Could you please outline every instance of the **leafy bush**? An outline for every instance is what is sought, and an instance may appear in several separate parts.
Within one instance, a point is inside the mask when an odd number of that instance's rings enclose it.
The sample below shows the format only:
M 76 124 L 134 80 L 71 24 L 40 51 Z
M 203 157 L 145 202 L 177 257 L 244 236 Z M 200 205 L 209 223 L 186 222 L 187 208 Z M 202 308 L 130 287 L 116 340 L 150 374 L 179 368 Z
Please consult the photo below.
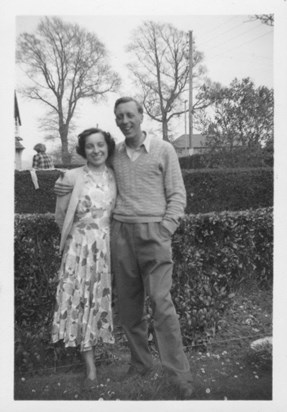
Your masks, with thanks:
M 204 169 L 196 171 L 183 171 L 183 175 L 187 196 L 187 201 L 186 214 L 206 213 L 215 211 L 218 212 L 226 210 L 231 211 L 255 209 L 273 206 L 273 170 L 269 168 L 265 169 L 228 169 L 212 170 Z
M 197 153 L 191 156 L 190 155 L 186 156 L 179 157 L 179 161 L 181 169 L 200 169 L 205 168 L 204 154 L 201 154 Z
M 60 174 L 60 170 L 40 170 L 36 171 L 39 185 L 39 189 L 35 190 L 29 170 L 23 171 L 15 171 L 15 213 L 25 213 L 29 214 L 34 213 L 43 213 L 54 212 L 55 208 L 56 197 L 53 191 L 54 184 Z
M 272 264 L 273 258 L 273 228 L 272 208 L 238 212 L 214 213 L 205 215 L 187 216 L 180 225 L 173 239 L 173 251 L 175 266 L 172 293 L 177 310 L 179 315 L 185 343 L 203 343 L 216 333 L 217 323 L 233 294 L 242 283 L 256 282 L 259 287 L 271 287 L 273 278 Z
M 172 294 L 180 320 L 185 345 L 196 344 L 205 342 L 216 333 L 217 323 L 237 286 L 252 279 L 257 281 L 259 287 L 269 287 L 272 283 L 272 208 L 252 211 L 215 213 L 205 215 L 185 216 L 173 238 L 174 277 Z M 15 215 L 15 363 L 17 368 L 31 369 L 61 360 L 66 356 L 78 356 L 76 351 L 63 351 L 60 346 L 51 345 L 50 332 L 55 299 L 58 270 L 60 266 L 59 243 L 59 233 L 52 214 L 40 215 Z
M 60 264 L 59 243 L 59 231 L 52 214 L 44 215 L 15 215 L 15 289 L 17 292 L 15 296 L 15 315 L 18 323 L 37 324 L 45 323 L 45 313 L 50 311 L 49 301 L 54 298 L 56 275 Z M 41 307 L 41 311 L 37 310 Z
M 241 167 L 250 168 L 265 167 L 270 165 L 270 160 L 273 167 L 273 157 L 270 158 L 270 155 L 265 152 L 261 147 L 245 147 L 237 147 L 232 150 L 224 147 L 218 150 L 214 149 L 205 154 L 204 158 L 202 159 L 202 163 L 204 163 L 204 167 L 213 168 L 243 168 Z
M 54 349 L 51 343 L 50 332 L 54 302 L 56 293 L 57 273 L 60 264 L 59 243 L 59 232 L 52 214 L 40 215 L 15 215 L 14 263 L 15 277 L 15 364 L 30 369 L 38 365 L 45 365 L 48 355 L 54 355 Z
M 209 170 L 207 169 L 192 171 L 183 170 L 183 176 L 187 193 L 187 204 L 186 213 L 207 213 L 212 211 L 256 209 L 257 208 L 268 207 L 273 205 L 273 171 L 270 167 L 269 169 L 231 169 Z M 56 199 L 53 190 L 54 184 L 60 173 L 57 169 L 48 171 L 37 171 L 39 185 L 39 189 L 35 191 L 29 171 L 15 171 L 15 213 L 53 213 L 55 209 L 55 203 Z
M 243 147 L 239 146 L 233 147 L 233 150 L 227 147 L 211 148 L 204 153 L 197 153 L 192 155 L 180 157 L 179 161 L 182 169 L 195 169 L 210 168 L 214 169 L 223 168 L 243 168 L 273 167 L 274 160 L 273 157 L 273 145 L 272 143 L 263 148 L 259 147 Z

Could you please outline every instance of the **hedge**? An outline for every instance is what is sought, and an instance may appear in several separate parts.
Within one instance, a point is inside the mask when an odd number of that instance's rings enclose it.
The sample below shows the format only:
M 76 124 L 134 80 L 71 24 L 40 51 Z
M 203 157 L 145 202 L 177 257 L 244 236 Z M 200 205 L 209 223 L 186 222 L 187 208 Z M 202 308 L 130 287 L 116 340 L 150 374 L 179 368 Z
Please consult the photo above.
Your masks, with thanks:
M 56 197 L 53 191 L 54 184 L 60 174 L 60 170 L 42 170 L 36 171 L 36 173 L 39 185 L 39 189 L 35 189 L 31 178 L 30 171 L 15 171 L 15 187 L 14 185 L 15 193 L 15 213 L 54 213 L 55 207 Z
M 180 318 L 184 341 L 193 344 L 206 341 L 215 334 L 218 321 L 228 302 L 228 297 L 242 285 L 256 284 L 262 288 L 271 288 L 273 281 L 273 219 L 272 208 L 267 208 L 247 211 L 201 214 L 194 216 L 187 216 L 182 222 L 175 234 L 173 239 L 174 275 L 172 294 Z
M 270 168 L 258 168 L 254 169 L 205 169 L 194 171 L 183 170 L 183 175 L 187 196 L 187 201 L 186 214 L 206 213 L 216 211 L 234 211 L 251 209 L 255 209 L 273 206 L 273 170 Z
M 273 242 L 272 221 L 272 209 L 268 208 L 254 211 L 215 213 L 203 215 L 187 216 L 183 219 L 173 238 L 173 247 L 174 267 L 172 295 L 179 316 L 185 345 L 191 345 L 207 342 L 208 339 L 215 335 L 218 321 L 237 286 L 252 279 L 256 281 L 259 287 L 270 287 L 272 283 L 272 246 Z M 16 333 L 15 362 L 17 368 L 31 369 L 51 364 L 55 358 L 55 347 L 50 342 L 50 332 L 57 282 L 57 272 L 60 265 L 59 244 L 59 233 L 52 214 L 40 215 L 15 215 L 15 321 Z
M 257 209 L 258 208 L 273 206 L 273 170 L 270 168 L 256 169 L 207 169 L 192 171 L 183 170 L 183 176 L 187 193 L 187 204 L 186 213 L 207 213 L 212 211 Z M 54 213 L 55 207 L 55 196 L 53 192 L 54 181 L 58 178 L 60 172 L 56 170 L 49 171 L 37 171 L 39 185 L 39 189 L 35 191 L 29 171 L 15 171 L 15 213 Z
M 218 168 L 235 168 L 246 167 L 250 168 L 259 167 L 273 167 L 274 162 L 273 155 L 273 145 L 269 145 L 268 147 L 254 149 L 256 148 L 240 147 L 234 147 L 232 151 L 226 150 L 226 148 L 216 151 L 212 151 L 204 153 L 196 153 L 191 156 L 184 156 L 179 158 L 180 165 L 184 169 Z

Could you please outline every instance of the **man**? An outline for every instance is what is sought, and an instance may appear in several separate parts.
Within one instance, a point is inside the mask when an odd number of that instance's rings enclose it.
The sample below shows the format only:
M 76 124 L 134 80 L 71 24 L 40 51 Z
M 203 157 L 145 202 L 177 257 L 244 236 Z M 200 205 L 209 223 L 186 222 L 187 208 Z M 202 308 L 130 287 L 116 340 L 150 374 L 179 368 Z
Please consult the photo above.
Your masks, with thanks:
M 184 353 L 179 322 L 170 294 L 173 266 L 171 244 L 171 238 L 178 225 L 179 218 L 183 216 L 186 203 L 186 193 L 176 152 L 171 144 L 160 139 L 149 137 L 141 128 L 143 117 L 143 107 L 131 97 L 123 97 L 116 101 L 114 109 L 117 125 L 125 137 L 125 141 L 119 144 L 112 159 L 112 166 L 115 173 L 118 190 L 117 200 L 113 215 L 111 234 L 111 242 L 112 264 L 118 300 L 119 319 L 126 334 L 131 352 L 131 365 L 127 376 L 136 374 L 145 375 L 152 369 L 152 359 L 148 346 L 147 326 L 144 316 L 144 306 L 145 296 L 149 295 L 153 312 L 156 341 L 162 365 L 172 380 L 178 387 L 183 398 L 190 398 L 193 390 L 189 363 Z
M 33 160 L 32 167 L 34 169 L 49 169 L 54 167 L 52 159 L 49 155 L 46 154 L 46 147 L 43 143 L 39 143 L 34 146 L 33 151 L 34 149 L 37 153 L 37 154 L 33 156 Z

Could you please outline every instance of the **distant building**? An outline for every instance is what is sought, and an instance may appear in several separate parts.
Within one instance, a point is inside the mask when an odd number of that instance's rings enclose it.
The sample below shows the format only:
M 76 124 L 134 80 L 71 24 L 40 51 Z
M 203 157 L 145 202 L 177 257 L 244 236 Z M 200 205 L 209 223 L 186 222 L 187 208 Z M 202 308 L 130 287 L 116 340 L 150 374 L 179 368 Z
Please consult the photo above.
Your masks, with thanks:
M 206 137 L 200 134 L 193 134 L 192 137 L 192 146 L 190 150 L 189 145 L 189 135 L 187 134 L 183 134 L 172 142 L 179 157 L 196 154 L 199 153 L 205 153 L 207 149 L 206 142 Z
M 14 114 L 15 134 L 15 169 L 21 170 L 22 166 L 22 151 L 25 149 L 24 146 L 19 142 L 23 140 L 20 136 L 19 130 L 21 125 L 21 121 L 19 109 L 16 92 L 14 94 Z

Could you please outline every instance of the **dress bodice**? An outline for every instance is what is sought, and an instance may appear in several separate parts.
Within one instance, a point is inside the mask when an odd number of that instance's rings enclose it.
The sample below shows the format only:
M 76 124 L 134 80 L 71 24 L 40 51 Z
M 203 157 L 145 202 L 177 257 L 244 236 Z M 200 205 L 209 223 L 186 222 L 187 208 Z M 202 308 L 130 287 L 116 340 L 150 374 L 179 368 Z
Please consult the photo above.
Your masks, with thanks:
M 102 175 L 96 175 L 86 167 L 84 175 L 84 182 L 83 186 L 77 207 L 74 223 L 86 225 L 84 224 L 94 225 L 94 228 L 103 229 L 109 227 L 111 212 L 115 205 L 116 191 L 114 179 L 106 168 Z

